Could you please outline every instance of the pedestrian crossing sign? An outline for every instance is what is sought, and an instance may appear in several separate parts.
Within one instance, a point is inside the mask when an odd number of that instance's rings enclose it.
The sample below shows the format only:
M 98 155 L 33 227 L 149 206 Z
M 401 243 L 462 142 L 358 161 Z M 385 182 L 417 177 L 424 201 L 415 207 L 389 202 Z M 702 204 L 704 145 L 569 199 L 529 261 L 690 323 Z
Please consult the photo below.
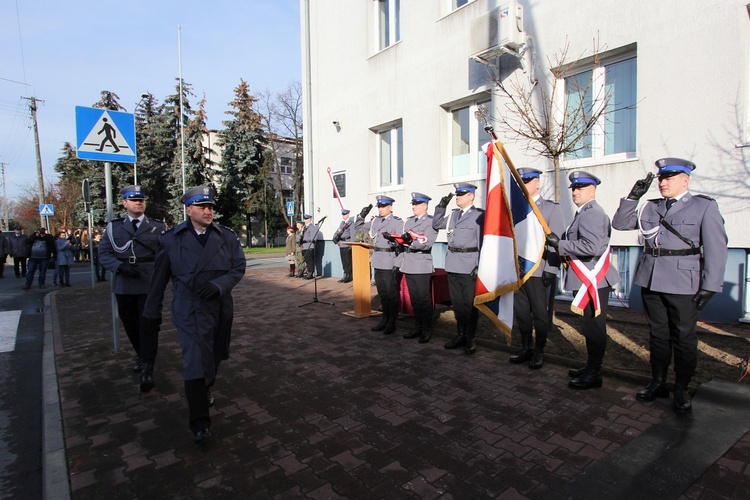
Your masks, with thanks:
M 39 212 L 41 216 L 54 216 L 54 208 L 52 204 L 40 204 L 39 207 Z
M 77 158 L 83 159 L 124 163 L 136 163 L 135 115 L 131 114 L 98 108 L 91 108 L 76 106 Z

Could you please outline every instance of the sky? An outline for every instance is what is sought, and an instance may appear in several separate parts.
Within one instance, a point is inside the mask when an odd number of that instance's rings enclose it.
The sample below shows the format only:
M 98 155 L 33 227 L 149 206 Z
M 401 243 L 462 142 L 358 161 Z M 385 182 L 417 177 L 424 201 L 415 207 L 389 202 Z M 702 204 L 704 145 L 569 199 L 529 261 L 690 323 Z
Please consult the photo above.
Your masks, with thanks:
M 41 155 L 45 184 L 55 180 L 54 165 L 65 142 L 76 145 L 75 106 L 89 107 L 99 100 L 103 89 L 114 92 L 127 112 L 132 113 L 143 92 L 150 92 L 160 102 L 175 91 L 181 58 L 183 81 L 193 85 L 192 107 L 205 95 L 209 129 L 221 129 L 235 88 L 243 78 L 254 95 L 263 91 L 282 92 L 292 83 L 301 79 L 299 0 L 129 0 L 122 2 L 38 0 L 0 0 L 0 162 L 5 163 L 5 187 L 9 202 L 30 189 L 35 193 L 37 178 L 35 144 L 27 98 L 34 96 L 39 100 L 37 114 Z

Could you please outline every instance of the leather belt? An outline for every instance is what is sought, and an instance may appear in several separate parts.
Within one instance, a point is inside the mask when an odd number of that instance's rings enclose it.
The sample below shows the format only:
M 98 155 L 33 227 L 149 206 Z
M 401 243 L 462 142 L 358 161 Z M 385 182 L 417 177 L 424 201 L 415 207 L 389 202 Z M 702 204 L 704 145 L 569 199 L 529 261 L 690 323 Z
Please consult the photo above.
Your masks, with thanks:
M 462 248 L 454 247 L 449 245 L 448 248 L 449 251 L 455 253 L 468 253 L 479 252 L 479 249 L 475 247 L 467 248 Z
M 152 257 L 145 257 L 141 258 L 132 256 L 131 257 L 125 258 L 118 258 L 119 261 L 134 264 L 141 263 L 154 262 L 156 258 Z
M 375 252 L 395 252 L 395 249 L 389 248 L 377 248 L 377 247 L 373 249 Z
M 670 256 L 683 256 L 696 255 L 700 254 L 701 250 L 700 248 L 681 249 L 670 249 L 659 247 L 645 247 L 643 252 L 647 255 L 651 255 L 655 257 Z
M 405 247 L 405 252 L 407 253 L 426 254 L 431 253 L 431 250 L 418 250 L 407 247 L 406 249 Z

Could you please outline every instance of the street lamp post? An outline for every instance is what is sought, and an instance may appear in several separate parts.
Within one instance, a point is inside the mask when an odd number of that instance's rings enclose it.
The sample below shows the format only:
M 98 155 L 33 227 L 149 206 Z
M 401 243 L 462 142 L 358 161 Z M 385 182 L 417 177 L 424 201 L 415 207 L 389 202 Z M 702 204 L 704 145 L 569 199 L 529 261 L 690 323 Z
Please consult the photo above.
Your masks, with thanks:
M 150 97 L 150 94 L 146 92 L 141 94 L 141 98 L 138 103 L 136 103 L 134 110 L 134 114 L 136 113 L 138 109 L 143 103 L 144 99 Z M 133 172 L 134 179 L 133 181 L 136 186 L 138 184 L 137 177 L 137 159 L 136 157 L 136 163 L 135 161 L 133 165 L 134 173 Z

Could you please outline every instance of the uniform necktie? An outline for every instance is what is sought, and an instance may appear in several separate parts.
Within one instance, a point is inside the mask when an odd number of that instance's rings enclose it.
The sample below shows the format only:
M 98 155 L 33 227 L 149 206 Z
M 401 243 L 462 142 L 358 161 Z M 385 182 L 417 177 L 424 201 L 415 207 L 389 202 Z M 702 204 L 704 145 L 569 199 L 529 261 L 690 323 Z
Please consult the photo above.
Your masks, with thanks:
M 675 204 L 677 200 L 675 199 L 667 199 L 666 203 L 667 211 Z
M 138 228 L 139 220 L 140 219 L 132 219 L 132 224 L 134 232 L 136 232 Z

